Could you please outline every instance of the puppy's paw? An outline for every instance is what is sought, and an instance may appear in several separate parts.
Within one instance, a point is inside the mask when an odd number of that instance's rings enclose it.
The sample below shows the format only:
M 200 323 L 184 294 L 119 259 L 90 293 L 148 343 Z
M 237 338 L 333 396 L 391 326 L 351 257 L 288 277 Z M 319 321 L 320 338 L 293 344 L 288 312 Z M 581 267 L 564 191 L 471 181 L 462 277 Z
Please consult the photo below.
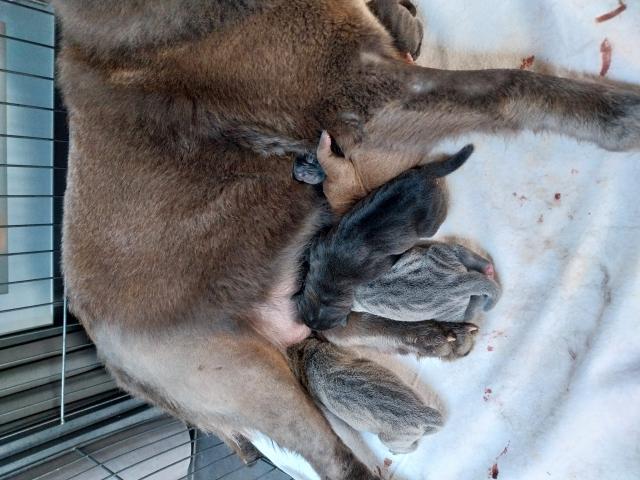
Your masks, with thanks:
M 474 346 L 475 338 L 479 330 L 477 326 L 471 323 L 437 322 L 430 322 L 419 322 L 414 325 L 419 328 L 412 329 L 407 335 L 406 342 L 409 352 L 416 354 L 419 357 L 429 356 L 430 357 L 438 357 L 444 360 L 451 361 L 468 355 Z
M 444 328 L 447 332 L 447 342 L 450 350 L 444 355 L 440 355 L 442 359 L 450 361 L 463 357 L 469 354 L 475 343 L 475 338 L 479 330 L 477 325 L 470 323 L 454 323 L 442 322 Z

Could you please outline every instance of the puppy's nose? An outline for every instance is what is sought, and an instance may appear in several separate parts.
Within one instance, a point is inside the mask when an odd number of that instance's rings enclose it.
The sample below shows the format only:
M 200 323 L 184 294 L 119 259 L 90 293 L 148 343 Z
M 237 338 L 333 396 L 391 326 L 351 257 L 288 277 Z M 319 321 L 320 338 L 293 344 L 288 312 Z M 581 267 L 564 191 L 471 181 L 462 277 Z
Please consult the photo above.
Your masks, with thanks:
M 484 269 L 484 273 L 488 278 L 493 279 L 495 278 L 495 270 L 493 265 L 492 264 L 488 264 Z

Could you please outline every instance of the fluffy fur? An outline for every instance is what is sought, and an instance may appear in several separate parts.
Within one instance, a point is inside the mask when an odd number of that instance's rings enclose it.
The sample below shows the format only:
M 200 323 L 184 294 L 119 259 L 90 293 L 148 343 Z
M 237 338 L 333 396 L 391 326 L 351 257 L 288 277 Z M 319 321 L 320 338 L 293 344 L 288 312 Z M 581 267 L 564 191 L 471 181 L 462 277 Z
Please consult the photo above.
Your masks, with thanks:
M 366 312 L 379 316 L 402 321 L 439 320 L 452 322 L 473 320 L 480 310 L 489 311 L 497 302 L 501 293 L 501 288 L 495 280 L 495 272 L 490 262 L 462 245 L 439 243 L 433 243 L 424 246 L 415 247 L 403 254 L 396 262 L 389 271 L 372 281 L 355 289 L 353 311 Z
M 473 147 L 469 145 L 450 158 L 410 170 L 390 181 L 356 204 L 354 208 L 341 218 L 339 223 L 314 239 L 309 254 L 309 269 L 302 289 L 297 298 L 298 310 L 306 325 L 315 330 L 325 330 L 345 323 L 353 303 L 354 290 L 357 286 L 374 280 L 388 270 L 401 255 L 415 245 L 420 239 L 433 236 L 446 218 L 448 198 L 444 177 L 462 166 L 473 151 Z
M 105 362 L 123 388 L 202 428 L 233 438 L 261 430 L 281 446 L 303 455 L 324 480 L 357 480 L 377 478 L 337 437 L 289 367 L 283 348 L 303 340 L 310 331 L 298 321 L 291 295 L 296 291 L 301 252 L 317 232 L 326 206 L 315 190 L 290 178 L 293 155 L 313 150 L 322 130 L 329 130 L 368 187 L 380 185 L 420 163 L 432 146 L 444 137 L 472 131 L 555 130 L 615 150 L 640 149 L 640 95 L 635 91 L 511 70 L 443 71 L 408 65 L 394 46 L 394 39 L 361 0 L 53 0 L 63 26 L 58 76 L 70 117 L 71 142 L 63 235 L 63 265 L 70 306 L 86 327 Z M 371 330 L 388 336 L 372 338 L 357 320 L 342 330 L 343 340 L 385 345 L 397 351 L 417 339 L 415 350 L 445 355 L 469 350 L 465 325 L 408 324 L 402 332 L 383 322 Z M 366 162 L 381 150 L 389 160 L 384 168 L 369 169 Z M 452 348 L 441 335 L 458 331 Z M 405 1 L 390 4 L 401 15 Z

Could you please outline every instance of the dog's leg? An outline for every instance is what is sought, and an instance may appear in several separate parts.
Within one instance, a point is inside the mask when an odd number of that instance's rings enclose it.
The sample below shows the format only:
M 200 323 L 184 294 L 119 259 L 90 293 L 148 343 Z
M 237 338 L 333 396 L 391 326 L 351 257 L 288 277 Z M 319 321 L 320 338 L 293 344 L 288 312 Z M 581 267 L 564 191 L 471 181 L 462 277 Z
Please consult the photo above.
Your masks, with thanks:
M 363 55 L 363 64 L 371 63 L 365 70 L 386 71 L 387 86 L 391 86 L 391 94 L 381 93 L 388 98 L 369 112 L 372 116 L 364 123 L 363 136 L 369 144 L 368 148 L 409 146 L 416 143 L 422 152 L 425 145 L 446 137 L 473 131 L 519 130 L 552 131 L 595 143 L 610 151 L 640 149 L 640 91 L 631 87 L 624 89 L 604 84 L 583 82 L 518 70 L 449 71 L 408 66 L 396 60 L 376 61 Z
M 421 49 L 424 31 L 423 25 L 421 21 L 417 16 L 417 9 L 411 0 L 371 0 L 367 4 L 370 9 L 392 36 L 396 48 L 403 54 L 409 53 L 413 60 L 419 56 Z
M 131 336 L 119 348 L 127 348 L 134 344 L 148 353 L 138 364 L 133 359 L 141 359 L 132 353 L 129 374 L 120 368 L 109 367 L 121 387 L 183 419 L 202 430 L 218 433 L 229 446 L 240 453 L 246 461 L 255 459 L 257 452 L 247 442 L 255 432 L 261 432 L 283 448 L 296 453 L 305 458 L 323 480 L 380 480 L 351 451 L 338 437 L 314 402 L 295 377 L 283 353 L 252 332 L 236 331 L 231 336 L 227 331 L 218 335 L 176 335 L 152 341 Z
M 374 349 L 388 354 L 411 354 L 420 357 L 438 357 L 445 360 L 453 360 L 467 355 L 473 347 L 475 337 L 478 331 L 478 326 L 470 323 L 428 321 L 414 322 L 401 322 L 365 313 L 354 313 L 350 313 L 348 325 L 342 327 L 338 327 L 323 332 L 323 336 L 332 343 L 345 347 L 362 347 Z
M 311 338 L 288 349 L 290 363 L 294 372 L 313 398 L 321 405 L 356 430 L 371 432 L 378 435 L 381 441 L 394 453 L 408 453 L 415 449 L 420 438 L 426 434 L 435 433 L 443 423 L 443 417 L 439 411 L 426 405 L 417 394 L 399 380 L 392 372 L 369 360 L 358 357 L 353 353 L 326 342 Z
M 581 140 L 592 142 L 612 151 L 640 149 L 640 90 L 632 87 L 616 87 L 606 84 L 583 82 L 516 70 L 449 71 L 410 66 L 385 54 L 363 53 L 349 74 L 354 79 L 352 90 L 346 95 L 332 99 L 333 104 L 342 106 L 338 114 L 332 114 L 323 120 L 324 127 L 337 142 L 357 173 L 362 183 L 370 188 L 380 186 L 401 173 L 423 163 L 428 153 L 440 140 L 472 132 L 515 132 L 523 130 L 558 132 Z M 381 166 L 380 158 L 386 162 Z
M 259 391 L 247 386 L 246 382 L 240 381 L 236 389 L 239 396 L 243 398 L 243 412 L 234 412 L 234 416 L 239 416 L 241 424 L 246 429 L 261 431 L 281 447 L 299 454 L 308 461 L 323 480 L 378 480 L 376 476 L 356 458 L 350 450 L 333 431 L 327 421 L 295 378 L 283 358 L 275 362 L 271 359 L 260 374 L 254 368 L 254 373 L 260 377 L 254 381 L 261 386 Z M 258 360 L 254 355 L 251 360 Z

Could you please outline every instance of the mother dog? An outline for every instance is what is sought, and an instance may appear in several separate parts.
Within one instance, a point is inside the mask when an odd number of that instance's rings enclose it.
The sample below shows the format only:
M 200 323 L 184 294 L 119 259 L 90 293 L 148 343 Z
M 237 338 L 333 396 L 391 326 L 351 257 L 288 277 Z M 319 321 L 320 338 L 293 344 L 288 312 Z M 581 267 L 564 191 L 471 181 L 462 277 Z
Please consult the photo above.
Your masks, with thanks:
M 243 443 L 240 435 L 258 429 L 282 446 L 303 455 L 324 479 L 376 479 L 341 442 L 290 371 L 282 350 L 306 338 L 310 331 L 299 321 L 291 297 L 297 289 L 298 258 L 304 245 L 314 234 L 325 207 L 312 188 L 291 181 L 291 155 L 314 148 L 321 130 L 327 129 L 370 184 L 380 184 L 421 161 L 431 145 L 446 135 L 474 131 L 553 130 L 615 150 L 640 149 L 640 97 L 639 93 L 512 70 L 444 71 L 409 66 L 398 53 L 388 32 L 361 0 L 53 0 L 63 23 L 64 41 L 58 68 L 70 116 L 72 142 L 65 208 L 63 258 L 70 306 L 86 327 L 120 385 L 204 429 L 216 430 L 230 442 Z M 381 18 L 405 18 L 412 6 L 406 1 L 374 1 Z M 389 169 L 367 170 L 367 157 L 387 155 Z M 392 31 L 396 23 L 384 22 Z

